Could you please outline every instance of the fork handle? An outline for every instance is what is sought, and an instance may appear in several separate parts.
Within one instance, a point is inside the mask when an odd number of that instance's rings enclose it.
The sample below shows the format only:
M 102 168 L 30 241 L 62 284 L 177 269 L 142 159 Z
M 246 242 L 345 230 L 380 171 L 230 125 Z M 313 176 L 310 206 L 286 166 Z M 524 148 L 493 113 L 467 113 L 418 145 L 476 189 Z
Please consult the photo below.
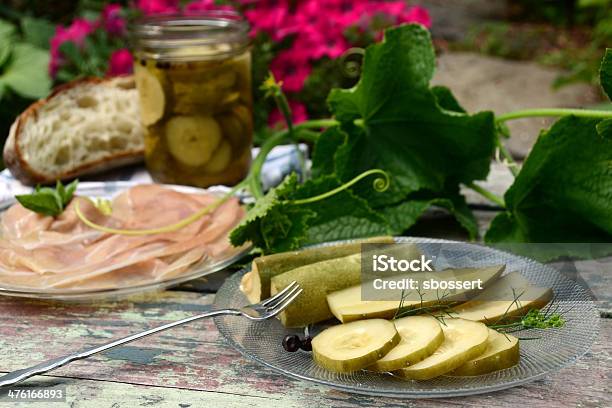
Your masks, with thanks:
M 224 315 L 241 315 L 238 310 L 225 309 L 213 311 L 193 316 L 163 325 L 135 334 L 115 340 L 111 342 L 83 350 L 79 352 L 46 361 L 30 367 L 14 371 L 0 377 L 0 387 L 13 385 L 21 382 L 33 376 L 45 373 L 66 365 L 74 361 L 84 359 L 95 354 L 117 347 L 159 332 L 198 320 L 205 318 Z

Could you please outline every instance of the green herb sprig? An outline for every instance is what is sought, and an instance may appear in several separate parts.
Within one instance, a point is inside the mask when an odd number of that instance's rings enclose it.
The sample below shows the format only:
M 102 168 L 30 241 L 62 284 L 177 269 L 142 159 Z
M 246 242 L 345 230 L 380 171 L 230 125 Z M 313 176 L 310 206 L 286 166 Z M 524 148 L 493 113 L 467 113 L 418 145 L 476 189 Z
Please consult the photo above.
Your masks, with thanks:
M 78 179 L 65 186 L 58 180 L 55 188 L 36 186 L 35 191 L 30 194 L 15 195 L 15 197 L 22 206 L 34 212 L 49 216 L 57 216 L 61 214 L 72 199 L 78 184 Z
M 560 328 L 564 327 L 567 322 L 562 313 L 557 312 L 558 308 L 554 299 L 547 307 L 544 311 L 540 309 L 531 309 L 525 314 L 521 316 L 515 316 L 509 315 L 513 305 L 520 306 L 520 298 L 524 293 L 524 291 L 517 293 L 513 288 L 513 300 L 504 313 L 500 318 L 493 322 L 484 322 L 488 327 L 498 331 L 503 334 L 508 334 L 530 329 L 547 329 Z M 421 301 L 417 304 L 409 305 L 405 304 L 409 292 L 402 291 L 399 306 L 393 318 L 398 319 L 404 317 L 418 315 L 428 315 L 438 320 L 441 324 L 445 325 L 445 318 L 452 318 L 457 316 L 457 312 L 453 309 L 463 302 L 453 301 L 447 298 L 450 293 L 443 293 L 441 297 L 437 291 L 437 301 L 430 304 L 424 303 L 424 295 L 419 291 L 417 291 Z M 524 337 L 519 340 L 530 340 L 539 339 L 539 337 L 534 337 L 526 338 Z M 513 322 L 505 323 L 510 319 L 514 320 Z

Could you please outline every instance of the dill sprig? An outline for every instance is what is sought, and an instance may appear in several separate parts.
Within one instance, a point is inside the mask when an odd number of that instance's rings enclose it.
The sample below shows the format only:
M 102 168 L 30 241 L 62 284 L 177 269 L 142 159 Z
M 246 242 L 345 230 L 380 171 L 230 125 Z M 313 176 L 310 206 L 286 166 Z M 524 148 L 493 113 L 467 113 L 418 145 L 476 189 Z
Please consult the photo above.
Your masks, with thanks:
M 551 329 L 564 327 L 568 321 L 564 316 L 572 309 L 559 313 L 559 305 L 555 298 L 543 309 L 531 309 L 523 315 L 514 315 L 511 311 L 522 308 L 521 298 L 525 293 L 525 289 L 519 293 L 513 288 L 513 299 L 502 316 L 492 322 L 484 322 L 488 327 L 497 331 L 504 335 L 531 329 Z M 447 300 L 451 293 L 443 293 L 441 297 L 439 291 L 436 292 L 436 302 L 431 303 L 425 302 L 423 293 L 417 290 L 420 300 L 417 304 L 406 305 L 406 300 L 410 292 L 402 291 L 399 305 L 393 319 L 410 316 L 426 314 L 435 318 L 443 324 L 446 317 L 452 318 L 458 315 L 454 308 L 463 302 Z M 539 337 L 524 337 L 519 340 L 530 340 L 539 339 Z

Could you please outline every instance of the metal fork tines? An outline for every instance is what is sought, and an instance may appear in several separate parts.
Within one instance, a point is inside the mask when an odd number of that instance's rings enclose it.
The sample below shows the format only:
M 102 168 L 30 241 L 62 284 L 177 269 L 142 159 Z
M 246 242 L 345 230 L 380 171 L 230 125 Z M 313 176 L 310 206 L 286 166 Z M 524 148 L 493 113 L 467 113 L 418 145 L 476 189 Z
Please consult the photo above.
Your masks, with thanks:
M 272 297 L 258 303 L 246 306 L 240 309 L 230 309 L 216 310 L 169 323 L 101 345 L 86 349 L 76 353 L 46 361 L 31 367 L 12 372 L 0 377 L 0 387 L 13 385 L 33 376 L 45 373 L 68 364 L 74 361 L 84 359 L 90 356 L 163 331 L 204 318 L 227 315 L 242 316 L 255 321 L 265 320 L 276 316 L 291 304 L 303 291 L 296 282 L 292 282 L 284 289 Z

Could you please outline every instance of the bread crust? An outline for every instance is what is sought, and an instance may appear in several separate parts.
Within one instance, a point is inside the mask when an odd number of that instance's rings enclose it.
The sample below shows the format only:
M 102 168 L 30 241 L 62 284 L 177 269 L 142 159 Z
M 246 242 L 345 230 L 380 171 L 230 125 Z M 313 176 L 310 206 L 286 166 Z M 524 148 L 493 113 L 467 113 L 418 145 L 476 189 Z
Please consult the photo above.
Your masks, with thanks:
M 37 118 L 39 109 L 57 96 L 73 88 L 87 84 L 100 84 L 117 80 L 123 77 L 105 78 L 97 78 L 93 77 L 76 80 L 56 87 L 47 98 L 36 101 L 20 114 L 10 128 L 9 135 L 5 143 L 3 154 L 4 163 L 14 177 L 25 185 L 48 184 L 55 183 L 57 179 L 64 180 L 101 172 L 126 165 L 138 163 L 143 161 L 144 149 L 126 151 L 94 161 L 88 162 L 69 171 L 52 177 L 35 171 L 24 159 L 18 143 L 23 126 L 28 120 Z M 122 78 L 127 79 L 128 75 Z

